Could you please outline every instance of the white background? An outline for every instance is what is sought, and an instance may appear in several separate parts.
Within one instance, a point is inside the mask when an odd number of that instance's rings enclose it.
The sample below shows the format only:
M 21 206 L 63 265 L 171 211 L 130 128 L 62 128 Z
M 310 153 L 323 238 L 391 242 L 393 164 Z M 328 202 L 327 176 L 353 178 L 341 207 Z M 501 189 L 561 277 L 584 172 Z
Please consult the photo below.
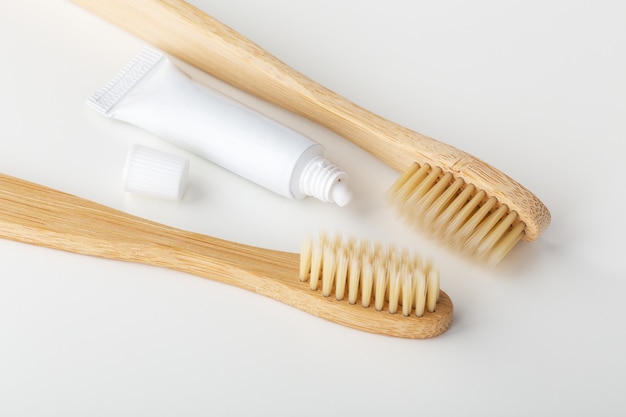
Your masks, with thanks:
M 328 131 L 200 75 L 201 79 L 324 144 L 332 160 L 349 171 L 357 199 L 345 209 L 312 200 L 292 201 L 277 196 L 131 126 L 104 119 L 83 103 L 146 44 L 64 0 L 22 0 L 0 3 L 0 171 L 178 227 L 249 244 L 296 252 L 304 235 L 315 230 L 337 231 L 413 247 L 440 265 L 443 288 L 455 302 L 455 323 L 445 335 L 429 340 L 404 340 L 373 335 L 338 326 L 252 293 L 180 273 L 77 255 L 0 240 L 0 416 L 410 415 L 467 416 L 614 416 L 626 414 L 625 381 L 626 268 L 624 264 L 624 154 L 626 103 L 626 4 L 621 0 L 432 1 L 280 0 L 203 0 L 194 3 L 315 80 L 382 116 L 466 150 L 508 173 L 540 197 L 552 211 L 553 223 L 537 242 L 520 244 L 495 270 L 470 263 L 397 220 L 384 203 L 383 194 L 398 174 L 361 150 Z M 121 187 L 122 167 L 129 147 L 135 142 L 190 158 L 190 187 L 180 203 L 126 196 Z

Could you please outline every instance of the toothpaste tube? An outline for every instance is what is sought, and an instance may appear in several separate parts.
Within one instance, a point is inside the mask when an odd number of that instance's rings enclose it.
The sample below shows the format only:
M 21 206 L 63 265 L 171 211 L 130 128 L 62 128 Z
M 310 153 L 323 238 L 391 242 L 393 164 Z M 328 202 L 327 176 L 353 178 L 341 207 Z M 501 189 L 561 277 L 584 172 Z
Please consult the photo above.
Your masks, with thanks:
M 88 99 L 87 104 L 107 117 L 124 121 L 144 129 L 282 196 L 298 199 L 311 196 L 325 202 L 333 202 L 342 207 L 351 201 L 352 195 L 347 183 L 348 177 L 344 171 L 327 160 L 322 146 L 309 138 L 192 79 L 175 66 L 169 58 L 154 49 L 146 48 L 126 65 L 108 84 Z

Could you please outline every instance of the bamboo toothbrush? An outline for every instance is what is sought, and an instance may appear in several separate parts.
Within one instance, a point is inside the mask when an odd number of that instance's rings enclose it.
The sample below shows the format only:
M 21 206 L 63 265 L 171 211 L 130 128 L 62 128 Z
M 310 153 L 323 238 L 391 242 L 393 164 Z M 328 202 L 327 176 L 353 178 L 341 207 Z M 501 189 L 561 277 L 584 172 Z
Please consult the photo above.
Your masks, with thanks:
M 322 318 L 353 328 L 379 334 L 407 338 L 430 338 L 445 332 L 452 322 L 453 308 L 451 300 L 439 287 L 439 274 L 431 264 L 422 262 L 414 255 L 360 242 L 322 235 L 317 240 L 305 240 L 301 255 L 248 246 L 177 229 L 136 217 L 66 193 L 0 174 L 0 237 L 77 253 L 170 268 L 236 286 L 277 300 Z
M 550 212 L 535 195 L 500 171 L 467 153 L 391 122 L 362 108 L 302 75 L 238 33 L 182 0 L 71 0 L 177 58 L 241 89 L 322 125 L 360 146 L 391 167 L 404 173 L 389 191 L 390 200 L 400 215 L 471 256 L 495 265 L 521 240 L 534 241 L 550 223 Z

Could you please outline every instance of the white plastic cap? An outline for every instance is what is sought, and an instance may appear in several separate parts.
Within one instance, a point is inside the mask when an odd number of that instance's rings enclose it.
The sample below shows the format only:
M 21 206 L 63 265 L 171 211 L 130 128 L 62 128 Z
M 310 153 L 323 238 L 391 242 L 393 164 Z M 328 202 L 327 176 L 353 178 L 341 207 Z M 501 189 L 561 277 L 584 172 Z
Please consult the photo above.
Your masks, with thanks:
M 316 157 L 309 162 L 305 167 L 300 180 L 300 189 L 303 194 L 311 196 L 325 202 L 332 202 L 342 207 L 348 204 L 352 199 L 353 195 L 348 185 L 348 176 L 346 172 L 322 157 Z
M 129 192 L 171 200 L 179 200 L 184 193 L 187 182 L 187 177 L 189 166 L 188 160 L 184 158 L 140 145 L 133 145 L 128 154 L 124 171 L 124 189 Z

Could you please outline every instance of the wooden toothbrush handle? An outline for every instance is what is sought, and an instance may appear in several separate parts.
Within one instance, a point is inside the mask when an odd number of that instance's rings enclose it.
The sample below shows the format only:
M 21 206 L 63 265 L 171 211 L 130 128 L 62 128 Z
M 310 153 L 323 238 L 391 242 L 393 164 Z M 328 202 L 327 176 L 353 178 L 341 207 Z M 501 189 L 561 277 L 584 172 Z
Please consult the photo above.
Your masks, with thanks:
M 183 0 L 71 0 L 75 3 L 146 41 L 152 45 L 238 88 L 324 126 L 362 147 L 393 168 L 404 172 L 416 158 L 401 149 L 406 146 L 412 149 L 420 148 L 428 160 L 430 154 L 441 154 L 462 156 L 466 154 L 452 147 L 406 129 L 364 109 L 306 77 L 235 31 Z
M 550 214 L 541 201 L 521 185 L 500 171 L 461 150 L 406 128 L 370 112 L 306 77 L 235 31 L 193 6 L 182 0 L 71 0 L 75 3 L 171 55 L 204 71 L 240 89 L 306 118 L 331 130 L 364 149 L 392 168 L 404 172 L 415 162 L 440 167 L 497 197 L 499 201 L 518 213 L 526 225 L 525 240 L 534 240 L 550 223 Z
M 299 260 L 297 255 L 251 247 L 174 228 L 144 219 L 59 191 L 5 175 L 0 174 L 0 237 L 3 238 L 76 253 L 169 268 L 208 278 L 251 290 L 263 285 L 261 280 L 249 279 L 250 275 L 270 276 L 290 282 L 297 282 Z M 264 265 L 284 263 L 284 268 L 267 268 L 267 273 L 263 274 Z

